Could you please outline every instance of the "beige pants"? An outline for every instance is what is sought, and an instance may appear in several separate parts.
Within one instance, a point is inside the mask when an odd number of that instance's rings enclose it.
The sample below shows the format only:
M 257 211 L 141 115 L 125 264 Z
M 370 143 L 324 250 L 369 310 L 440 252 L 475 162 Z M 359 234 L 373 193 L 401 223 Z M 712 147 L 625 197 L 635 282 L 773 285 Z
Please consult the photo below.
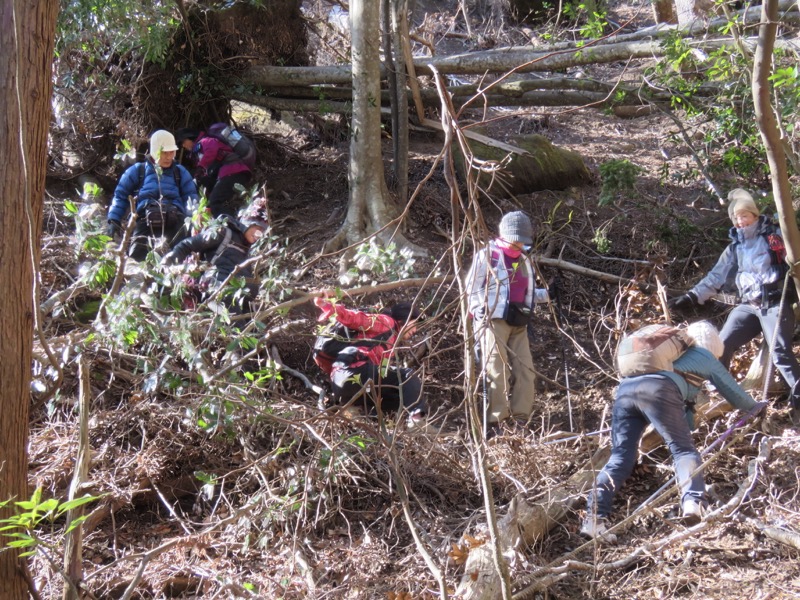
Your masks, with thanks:
M 526 326 L 513 327 L 501 319 L 494 319 L 479 333 L 482 365 L 483 369 L 478 377 L 486 377 L 488 397 L 487 423 L 496 423 L 505 419 L 512 415 L 527 419 L 532 414 L 535 389 L 535 377 Z

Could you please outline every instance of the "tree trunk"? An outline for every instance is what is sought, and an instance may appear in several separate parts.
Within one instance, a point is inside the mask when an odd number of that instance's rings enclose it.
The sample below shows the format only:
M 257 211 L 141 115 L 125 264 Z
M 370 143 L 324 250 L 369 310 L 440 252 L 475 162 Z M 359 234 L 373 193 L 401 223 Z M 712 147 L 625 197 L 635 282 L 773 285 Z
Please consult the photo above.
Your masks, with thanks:
M 0 89 L 4 90 L 0 104 L 0 149 L 4 162 L 4 172 L 0 182 L 2 209 L 0 213 L 0 289 L 4 290 L 0 298 L 0 382 L 0 405 L 3 415 L 0 419 L 0 501 L 11 499 L 18 501 L 30 498 L 27 483 L 27 442 L 33 332 L 34 328 L 34 275 L 38 266 L 46 165 L 48 128 L 50 123 L 51 78 L 56 19 L 59 3 L 55 0 L 28 1 L 24 0 L 0 0 Z M 19 561 L 20 550 L 5 547 L 0 554 L 0 597 L 4 600 L 22 600 L 29 596 Z M 14 513 L 13 505 L 0 510 L 0 518 L 5 518 Z
M 653 3 L 654 18 L 656 23 L 672 24 L 677 23 L 677 18 L 674 5 L 673 0 L 654 0 Z
M 384 175 L 381 140 L 380 76 L 380 31 L 379 4 L 368 0 L 354 0 L 350 5 L 353 105 L 351 126 L 350 157 L 348 178 L 350 187 L 349 203 L 345 220 L 337 234 L 324 245 L 324 252 L 331 252 L 356 243 L 375 233 L 384 245 L 394 240 L 398 247 L 407 246 L 416 252 L 420 251 L 397 232 L 398 226 L 388 226 L 397 213 L 391 202 Z
M 766 149 L 772 186 L 778 212 L 781 230 L 785 242 L 787 253 L 786 260 L 789 265 L 794 265 L 792 273 L 796 289 L 800 295 L 800 272 L 796 263 L 800 257 L 800 233 L 796 221 L 788 175 L 787 162 L 776 117 L 771 102 L 771 87 L 769 81 L 771 73 L 771 59 L 774 49 L 776 33 L 780 20 L 778 16 L 778 2 L 774 0 L 766 0 L 762 6 L 762 22 L 759 29 L 759 38 L 753 64 L 753 96 L 757 123 Z

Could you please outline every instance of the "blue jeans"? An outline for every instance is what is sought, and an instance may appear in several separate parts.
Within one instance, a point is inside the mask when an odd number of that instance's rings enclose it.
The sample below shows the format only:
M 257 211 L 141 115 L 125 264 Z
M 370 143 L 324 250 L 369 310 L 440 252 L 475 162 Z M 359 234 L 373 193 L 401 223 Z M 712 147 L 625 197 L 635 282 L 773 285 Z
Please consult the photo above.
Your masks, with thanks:
M 612 455 L 598 476 L 595 489 L 589 495 L 588 508 L 591 515 L 596 508 L 597 517 L 608 517 L 611 513 L 614 495 L 623 485 L 632 472 L 636 462 L 639 441 L 649 422 L 665 441 L 672 455 L 683 501 L 688 495 L 702 501 L 705 490 L 704 481 L 701 473 L 694 473 L 701 463 L 700 456 L 693 443 L 689 426 L 684 413 L 684 400 L 676 384 L 666 377 L 659 375 L 643 375 L 622 380 L 618 388 L 612 415 Z

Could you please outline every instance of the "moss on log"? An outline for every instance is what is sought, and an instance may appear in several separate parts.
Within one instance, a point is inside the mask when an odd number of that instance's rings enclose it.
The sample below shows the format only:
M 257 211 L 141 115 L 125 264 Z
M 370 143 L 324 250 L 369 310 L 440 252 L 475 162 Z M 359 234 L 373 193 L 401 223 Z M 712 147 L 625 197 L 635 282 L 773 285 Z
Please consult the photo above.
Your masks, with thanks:
M 590 181 L 590 174 L 581 156 L 577 153 L 557 147 L 543 136 L 534 134 L 515 136 L 506 141 L 525 150 L 527 154 L 511 153 L 470 139 L 470 147 L 476 161 L 473 168 L 483 165 L 479 179 L 481 187 L 493 196 L 506 197 L 545 190 L 562 190 L 572 186 L 585 184 Z M 457 159 L 456 163 L 461 177 L 465 179 L 465 164 L 459 148 L 455 147 L 454 152 Z M 486 168 L 487 164 L 501 166 L 498 171 L 491 171 Z

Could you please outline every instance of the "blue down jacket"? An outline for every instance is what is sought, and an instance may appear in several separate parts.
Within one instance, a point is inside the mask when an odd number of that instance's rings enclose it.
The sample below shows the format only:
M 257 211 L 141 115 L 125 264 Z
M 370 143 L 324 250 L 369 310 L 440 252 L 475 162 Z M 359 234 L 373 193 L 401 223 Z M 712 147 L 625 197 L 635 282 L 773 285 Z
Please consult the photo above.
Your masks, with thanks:
M 108 220 L 122 222 L 129 210 L 130 205 L 128 197 L 138 195 L 136 206 L 137 213 L 143 210 L 148 203 L 162 201 L 177 206 L 183 214 L 187 214 L 197 202 L 198 194 L 196 186 L 190 173 L 182 166 L 174 162 L 171 167 L 164 169 L 161 175 L 156 172 L 154 164 L 148 160 L 145 164 L 145 173 L 144 180 L 140 189 L 140 163 L 133 165 L 124 172 L 115 190 L 113 199 L 108 214 Z M 174 174 L 174 169 L 178 169 L 179 177 Z

